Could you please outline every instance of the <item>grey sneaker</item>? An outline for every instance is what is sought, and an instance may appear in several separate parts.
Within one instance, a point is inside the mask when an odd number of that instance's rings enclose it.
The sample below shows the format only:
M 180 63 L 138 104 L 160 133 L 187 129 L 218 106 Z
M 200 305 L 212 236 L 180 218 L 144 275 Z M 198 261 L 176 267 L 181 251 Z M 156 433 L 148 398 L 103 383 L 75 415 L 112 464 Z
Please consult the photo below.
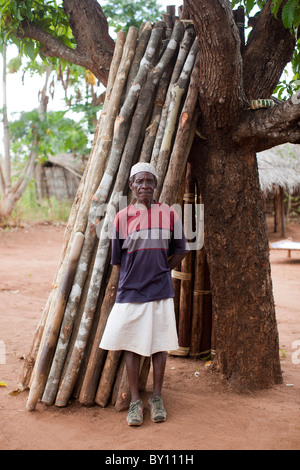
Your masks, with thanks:
M 165 409 L 163 405 L 163 401 L 161 397 L 157 396 L 158 397 L 151 397 L 149 400 L 151 417 L 152 421 L 156 423 L 165 421 L 166 419 L 167 414 Z
M 137 401 L 130 403 L 129 410 L 127 416 L 127 421 L 128 425 L 133 426 L 138 426 L 142 424 L 143 422 L 143 404 L 141 400 L 137 400 Z

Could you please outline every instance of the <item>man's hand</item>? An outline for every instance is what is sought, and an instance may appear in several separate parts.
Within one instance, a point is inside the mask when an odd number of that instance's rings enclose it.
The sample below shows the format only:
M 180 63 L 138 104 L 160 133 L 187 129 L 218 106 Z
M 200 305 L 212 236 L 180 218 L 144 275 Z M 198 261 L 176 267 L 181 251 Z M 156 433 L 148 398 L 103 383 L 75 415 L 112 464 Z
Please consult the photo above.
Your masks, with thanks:
M 172 255 L 172 256 L 169 260 L 170 271 L 171 270 L 172 270 L 177 266 L 179 265 L 182 260 L 183 260 L 187 253 L 183 253 L 185 254 L 178 254 Z

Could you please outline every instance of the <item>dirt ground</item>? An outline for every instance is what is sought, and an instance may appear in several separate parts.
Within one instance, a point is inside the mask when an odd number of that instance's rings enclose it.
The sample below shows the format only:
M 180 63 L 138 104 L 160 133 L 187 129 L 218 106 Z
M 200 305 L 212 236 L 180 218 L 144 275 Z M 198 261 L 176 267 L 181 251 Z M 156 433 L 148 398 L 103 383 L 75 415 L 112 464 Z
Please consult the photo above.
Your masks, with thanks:
M 34 413 L 25 410 L 28 391 L 14 396 L 9 394 L 17 388 L 18 379 L 23 365 L 23 357 L 29 351 L 32 339 L 46 301 L 59 262 L 65 228 L 61 226 L 40 225 L 0 233 L 0 380 L 8 385 L 0 387 L 0 450 L 143 450 L 245 450 L 249 449 L 300 450 L 300 363 L 300 320 L 299 316 L 300 270 L 300 252 L 294 252 L 289 259 L 286 252 L 271 251 L 272 272 L 280 338 L 283 384 L 272 389 L 244 395 L 239 395 L 229 391 L 222 378 L 216 376 L 199 360 L 168 357 L 163 392 L 168 418 L 165 423 L 153 424 L 147 411 L 143 426 L 136 428 L 127 427 L 126 412 L 117 413 L 111 405 L 104 409 L 99 407 L 85 408 L 75 402 L 66 408 L 48 407 L 39 403 Z M 300 241 L 300 225 L 290 225 L 286 236 L 292 236 L 295 241 Z M 143 398 L 146 405 L 151 392 L 151 374 Z M 278 235 L 271 234 L 269 239 L 276 240 L 281 239 Z

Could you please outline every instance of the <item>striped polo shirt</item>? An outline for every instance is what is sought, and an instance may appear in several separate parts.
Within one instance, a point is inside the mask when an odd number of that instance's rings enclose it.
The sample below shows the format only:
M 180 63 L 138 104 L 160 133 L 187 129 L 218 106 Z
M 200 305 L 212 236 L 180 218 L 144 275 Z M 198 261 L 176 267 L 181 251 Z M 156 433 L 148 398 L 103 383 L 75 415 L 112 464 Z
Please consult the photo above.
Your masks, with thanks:
M 174 290 L 168 260 L 172 254 L 183 254 L 189 251 L 188 243 L 184 234 L 180 218 L 174 209 L 165 204 L 155 203 L 148 209 L 141 209 L 132 204 L 116 214 L 113 229 L 111 265 L 121 265 L 120 274 L 116 303 L 141 303 L 174 297 Z

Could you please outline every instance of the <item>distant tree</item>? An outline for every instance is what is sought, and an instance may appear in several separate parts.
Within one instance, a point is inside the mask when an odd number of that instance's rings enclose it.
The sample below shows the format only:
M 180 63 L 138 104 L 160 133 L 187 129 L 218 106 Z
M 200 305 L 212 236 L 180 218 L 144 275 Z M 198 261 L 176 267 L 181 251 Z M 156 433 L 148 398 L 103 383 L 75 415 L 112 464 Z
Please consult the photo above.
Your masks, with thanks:
M 6 48 L 4 44 L 3 49 L 3 107 L 2 111 L 4 135 L 4 161 L 2 166 L 0 160 L 0 223 L 4 223 L 11 214 L 16 203 L 22 196 L 28 184 L 32 180 L 36 163 L 47 160 L 49 154 L 71 151 L 75 154 L 86 150 L 87 142 L 86 131 L 84 131 L 81 124 L 65 117 L 67 110 L 56 112 L 47 112 L 49 83 L 51 69 L 49 65 L 44 67 L 44 75 L 45 82 L 40 94 L 40 102 L 37 109 L 29 112 L 22 112 L 19 118 L 9 123 L 8 115 L 6 91 L 7 72 L 6 55 Z M 17 58 L 10 65 L 10 70 L 14 71 L 19 65 Z

